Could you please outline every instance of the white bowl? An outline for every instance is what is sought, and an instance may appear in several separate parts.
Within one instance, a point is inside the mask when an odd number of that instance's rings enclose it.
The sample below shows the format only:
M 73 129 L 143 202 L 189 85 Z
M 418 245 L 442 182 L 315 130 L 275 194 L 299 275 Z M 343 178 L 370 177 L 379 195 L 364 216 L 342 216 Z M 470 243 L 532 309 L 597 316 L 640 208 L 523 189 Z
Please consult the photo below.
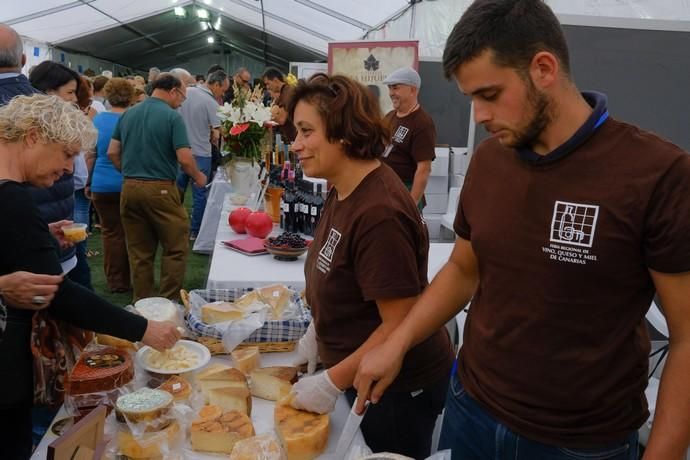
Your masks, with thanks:
M 201 344 L 193 341 L 183 340 L 179 340 L 175 345 L 182 345 L 189 351 L 197 355 L 197 363 L 192 366 L 184 368 L 171 369 L 157 368 L 149 365 L 146 359 L 148 353 L 154 349 L 146 345 L 138 350 L 135 356 L 135 359 L 138 364 L 147 371 L 159 374 L 179 374 L 193 371 L 204 367 L 210 360 L 211 356 L 208 348 Z

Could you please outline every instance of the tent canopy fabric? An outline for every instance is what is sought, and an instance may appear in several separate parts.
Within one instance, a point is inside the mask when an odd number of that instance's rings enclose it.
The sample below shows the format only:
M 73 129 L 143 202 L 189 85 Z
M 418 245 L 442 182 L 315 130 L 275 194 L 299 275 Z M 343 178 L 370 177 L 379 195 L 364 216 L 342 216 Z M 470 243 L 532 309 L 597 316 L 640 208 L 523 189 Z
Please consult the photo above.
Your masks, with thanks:
M 447 34 L 472 0 L 269 0 L 35 0 L 27 1 L 1 0 L 0 21 L 12 26 L 25 37 L 70 51 L 141 69 L 154 65 L 161 67 L 174 66 L 177 61 L 194 55 L 212 53 L 236 53 L 255 61 L 285 68 L 290 61 L 317 61 L 325 59 L 329 42 L 368 39 L 420 39 L 420 56 L 440 57 Z M 615 27 L 690 30 L 690 0 L 546 0 L 565 24 L 600 25 Z M 174 8 L 184 9 L 185 17 L 176 16 Z

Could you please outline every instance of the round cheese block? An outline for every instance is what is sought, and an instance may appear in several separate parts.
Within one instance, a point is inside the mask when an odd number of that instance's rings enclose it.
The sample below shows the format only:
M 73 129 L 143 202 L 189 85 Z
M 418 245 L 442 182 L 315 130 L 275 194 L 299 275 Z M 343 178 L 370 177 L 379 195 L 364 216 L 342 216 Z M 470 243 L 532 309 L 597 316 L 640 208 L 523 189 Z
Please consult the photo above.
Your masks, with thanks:
M 165 298 L 159 297 L 152 297 L 138 300 L 134 305 L 135 308 L 141 315 L 150 320 L 159 321 L 169 321 L 176 322 L 178 318 L 178 312 L 177 308 L 173 302 Z
M 133 423 L 155 420 L 166 413 L 173 400 L 173 396 L 166 391 L 146 388 L 142 388 L 138 390 L 119 397 L 116 402 L 116 411 L 119 418 L 124 418 Z
M 132 361 L 128 352 L 113 348 L 104 348 L 97 351 L 83 352 L 70 374 L 68 385 L 68 395 L 79 395 L 88 393 L 105 392 L 112 390 L 128 383 L 133 377 L 134 373 Z

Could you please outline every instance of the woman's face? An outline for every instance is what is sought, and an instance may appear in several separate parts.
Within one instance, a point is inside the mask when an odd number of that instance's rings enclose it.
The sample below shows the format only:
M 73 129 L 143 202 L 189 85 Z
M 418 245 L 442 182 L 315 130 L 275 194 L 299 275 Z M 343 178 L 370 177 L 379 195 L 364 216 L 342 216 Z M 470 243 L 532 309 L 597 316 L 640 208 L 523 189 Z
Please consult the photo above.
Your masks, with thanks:
M 59 97 L 65 101 L 75 103 L 77 102 L 77 84 L 76 80 L 70 80 L 70 81 L 54 90 L 46 92 L 51 95 L 55 95 Z
M 326 127 L 317 110 L 313 105 L 302 100 L 296 105 L 294 116 L 294 123 L 297 129 L 297 135 L 291 149 L 296 152 L 305 174 L 312 177 L 331 179 L 342 172 L 345 157 L 345 153 L 340 143 L 329 142 L 326 136 Z
M 24 177 L 25 181 L 37 187 L 47 188 L 53 185 L 62 175 L 73 171 L 74 159 L 79 153 L 79 146 L 68 146 L 63 144 L 53 143 L 45 143 L 35 134 L 31 134 L 26 138 L 25 159 L 24 164 L 26 165 Z

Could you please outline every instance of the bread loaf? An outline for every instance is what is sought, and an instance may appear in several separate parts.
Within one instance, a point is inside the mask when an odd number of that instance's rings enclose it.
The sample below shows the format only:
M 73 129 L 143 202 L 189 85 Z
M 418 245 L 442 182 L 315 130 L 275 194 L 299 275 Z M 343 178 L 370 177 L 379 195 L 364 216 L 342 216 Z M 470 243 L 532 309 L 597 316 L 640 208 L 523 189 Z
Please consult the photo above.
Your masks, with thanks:
M 289 405 L 289 400 L 284 398 L 276 404 L 274 415 L 275 429 L 287 454 L 288 460 L 312 460 L 325 451 L 328 443 L 329 429 L 329 418 L 327 414 L 321 415 L 295 409 Z
M 288 395 L 292 387 L 292 384 L 297 381 L 297 367 L 275 366 L 256 369 L 250 373 L 251 383 L 251 393 L 255 396 L 264 399 L 276 401 Z

